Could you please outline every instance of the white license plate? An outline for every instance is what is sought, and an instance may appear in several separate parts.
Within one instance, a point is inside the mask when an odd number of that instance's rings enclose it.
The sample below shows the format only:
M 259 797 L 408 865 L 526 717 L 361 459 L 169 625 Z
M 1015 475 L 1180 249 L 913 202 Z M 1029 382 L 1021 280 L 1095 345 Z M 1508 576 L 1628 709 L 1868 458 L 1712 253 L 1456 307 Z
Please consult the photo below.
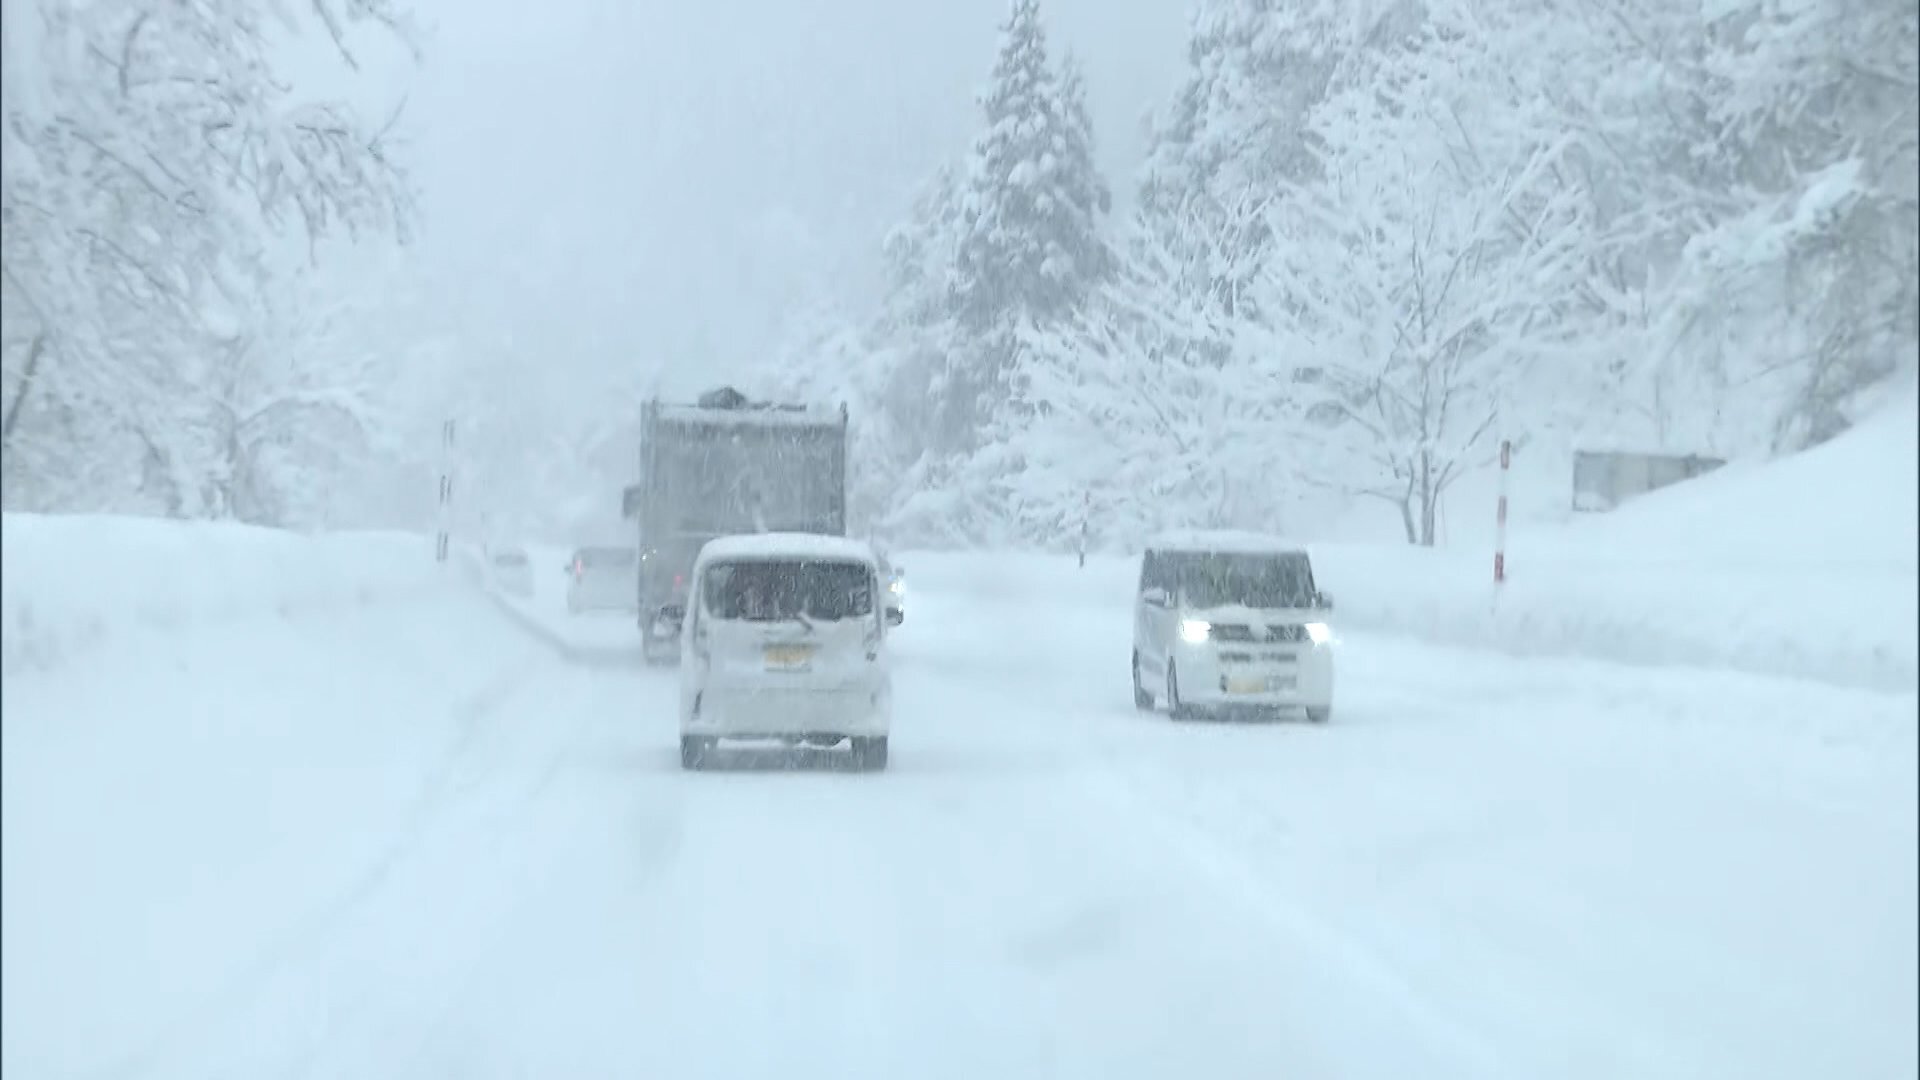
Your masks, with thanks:
M 1292 676 L 1257 676 L 1230 678 L 1227 684 L 1227 692 L 1237 694 L 1255 694 L 1293 690 L 1296 685 L 1296 678 Z
M 764 651 L 765 665 L 770 670 L 788 670 L 806 666 L 810 662 L 814 649 L 810 646 L 769 646 Z

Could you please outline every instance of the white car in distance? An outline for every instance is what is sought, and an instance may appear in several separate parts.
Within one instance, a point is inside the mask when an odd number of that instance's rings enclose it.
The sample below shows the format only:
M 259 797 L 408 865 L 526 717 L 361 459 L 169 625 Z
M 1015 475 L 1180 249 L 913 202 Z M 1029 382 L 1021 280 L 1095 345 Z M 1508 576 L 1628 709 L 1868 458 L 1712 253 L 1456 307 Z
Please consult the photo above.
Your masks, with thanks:
M 638 551 L 630 546 L 583 546 L 573 551 L 564 568 L 568 576 L 567 609 L 570 614 L 597 611 L 635 612 L 638 608 Z
M 1334 671 L 1330 626 L 1331 598 L 1317 589 L 1309 553 L 1304 548 L 1259 534 L 1210 532 L 1178 534 L 1157 539 L 1144 553 L 1136 599 L 1132 674 L 1135 705 L 1144 711 L 1162 703 L 1176 720 L 1211 713 L 1304 711 L 1308 720 L 1322 724 L 1331 718 Z
M 774 533 L 719 538 L 704 545 L 695 563 L 682 638 L 680 723 L 682 767 L 703 768 L 721 740 L 778 740 L 791 745 L 833 746 L 847 740 L 855 766 L 876 771 L 886 766 L 892 702 L 884 585 L 873 550 L 862 541 L 810 534 Z
M 534 593 L 534 582 L 531 562 L 525 549 L 517 546 L 491 548 L 488 554 L 489 573 L 495 586 L 499 591 L 521 598 L 531 598 Z

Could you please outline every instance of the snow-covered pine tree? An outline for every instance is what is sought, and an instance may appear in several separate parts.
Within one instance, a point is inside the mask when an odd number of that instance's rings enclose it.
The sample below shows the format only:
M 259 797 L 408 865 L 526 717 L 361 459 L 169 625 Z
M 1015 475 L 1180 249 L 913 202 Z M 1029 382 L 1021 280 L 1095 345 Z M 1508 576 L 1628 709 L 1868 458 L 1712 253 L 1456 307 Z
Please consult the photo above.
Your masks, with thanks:
M 1110 269 L 1110 257 L 1099 221 L 1109 199 L 1092 157 L 1092 136 L 1077 73 L 1063 82 L 1050 66 L 1038 0 L 1013 0 L 989 88 L 982 101 L 986 124 L 969 157 L 964 223 L 956 258 L 956 285 L 961 317 L 972 328 L 984 330 L 1019 314 L 1043 320 L 1071 310 Z
M 1307 122 L 1308 111 L 1323 98 L 1355 25 L 1369 25 L 1379 4 L 1368 0 L 1200 0 L 1191 17 L 1187 71 L 1170 107 L 1157 125 L 1139 183 L 1139 207 L 1156 243 L 1177 261 L 1177 286 L 1191 304 L 1207 304 L 1231 319 L 1265 320 L 1252 285 L 1277 242 L 1267 210 L 1284 185 L 1309 181 L 1317 171 L 1315 134 Z
M 1053 70 L 1037 0 L 1013 0 L 990 83 L 981 100 L 986 122 L 968 157 L 950 273 L 951 317 L 922 332 L 922 346 L 933 361 L 924 399 L 923 452 L 910 473 L 917 492 L 894 524 L 911 535 L 975 540 L 1002 536 L 1006 503 L 990 495 L 1022 467 L 984 445 L 1036 420 L 1038 409 L 1021 396 L 1023 364 L 1040 362 L 1071 337 L 1089 297 L 1114 272 L 1114 258 L 1103 231 L 1103 215 L 1110 204 L 1110 193 L 1094 162 L 1093 133 L 1078 69 Z M 997 479 L 995 485 L 982 482 L 982 469 Z

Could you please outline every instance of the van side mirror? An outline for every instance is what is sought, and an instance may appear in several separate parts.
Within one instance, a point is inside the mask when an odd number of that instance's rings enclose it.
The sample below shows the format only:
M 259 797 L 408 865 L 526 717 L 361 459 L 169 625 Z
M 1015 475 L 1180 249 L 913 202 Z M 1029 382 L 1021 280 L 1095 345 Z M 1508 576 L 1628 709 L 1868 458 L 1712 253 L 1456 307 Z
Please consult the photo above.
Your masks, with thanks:
M 1171 605 L 1171 596 L 1166 589 L 1158 587 L 1151 587 L 1141 592 L 1141 600 L 1148 605 L 1156 607 L 1167 607 Z

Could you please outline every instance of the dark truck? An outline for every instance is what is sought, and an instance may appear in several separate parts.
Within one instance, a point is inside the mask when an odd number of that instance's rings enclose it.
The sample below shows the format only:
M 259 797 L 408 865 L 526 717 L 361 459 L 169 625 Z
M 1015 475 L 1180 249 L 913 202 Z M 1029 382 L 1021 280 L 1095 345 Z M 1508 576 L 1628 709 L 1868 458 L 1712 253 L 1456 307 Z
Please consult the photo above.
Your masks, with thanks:
M 638 578 L 639 622 L 647 661 L 659 663 L 677 659 L 679 634 L 694 560 L 703 544 L 720 536 L 768 532 L 800 532 L 840 536 L 846 533 L 847 408 L 753 402 L 729 386 L 704 394 L 693 405 L 648 401 L 642 417 L 639 482 L 623 492 L 623 515 L 637 521 L 640 554 Z

